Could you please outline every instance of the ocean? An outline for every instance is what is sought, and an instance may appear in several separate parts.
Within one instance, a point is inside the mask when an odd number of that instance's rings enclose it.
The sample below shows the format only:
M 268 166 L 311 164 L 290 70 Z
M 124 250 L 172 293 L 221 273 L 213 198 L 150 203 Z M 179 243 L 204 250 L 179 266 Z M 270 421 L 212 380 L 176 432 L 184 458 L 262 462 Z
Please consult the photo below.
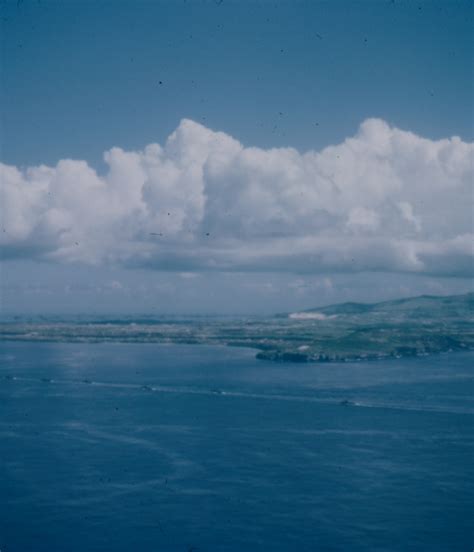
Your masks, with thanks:
M 104 343 L 30 343 L 2 342 L 0 354 L 0 552 L 138 552 L 353 551 L 408 552 L 412 551 L 469 552 L 474 548 L 474 399 L 474 352 L 391 360 L 353 363 L 295 364 L 256 360 L 254 350 L 219 346 Z

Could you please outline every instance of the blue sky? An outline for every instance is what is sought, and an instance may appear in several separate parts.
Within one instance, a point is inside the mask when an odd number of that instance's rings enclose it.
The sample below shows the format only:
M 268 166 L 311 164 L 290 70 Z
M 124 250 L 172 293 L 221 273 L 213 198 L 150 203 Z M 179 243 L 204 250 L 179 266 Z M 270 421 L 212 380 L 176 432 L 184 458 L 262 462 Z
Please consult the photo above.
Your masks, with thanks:
M 434 139 L 457 135 L 471 142 L 473 130 L 471 112 L 472 90 L 472 2 L 369 1 L 365 2 L 234 2 L 230 1 L 142 2 L 15 2 L 7 2 L 3 10 L 3 103 L 3 161 L 17 165 L 52 164 L 65 157 L 84 159 L 97 166 L 104 151 L 114 145 L 133 150 L 155 141 L 162 143 L 184 116 L 223 131 L 249 145 L 264 147 L 290 145 L 300 150 L 317 149 L 350 136 L 365 117 L 379 117 L 397 126 Z
M 467 186 L 472 177 L 472 150 L 468 144 L 473 141 L 472 3 L 451 1 L 281 2 L 208 1 L 162 2 L 51 2 L 22 0 L 2 3 L 1 162 L 22 172 L 23 182 L 10 175 L 9 213 L 18 208 L 24 218 L 35 217 L 36 225 L 22 228 L 19 216 L 3 214 L 9 225 L 3 273 L 3 310 L 121 309 L 134 311 L 138 301 L 124 290 L 144 285 L 139 306 L 170 311 L 269 311 L 348 299 L 374 300 L 432 290 L 442 293 L 468 290 L 471 264 L 464 243 L 473 223 L 466 209 Z M 89 226 L 95 230 L 77 235 L 65 226 L 75 216 L 67 205 L 83 200 L 77 197 L 47 206 L 39 198 L 30 214 L 31 197 L 14 191 L 48 179 L 49 192 L 83 185 L 95 206 L 100 200 L 94 196 L 94 171 L 111 186 L 129 186 L 110 174 L 111 163 L 133 180 L 139 169 L 116 154 L 104 162 L 103 153 L 117 146 L 125 152 L 143 152 L 149 143 L 165 144 L 176 133 L 162 166 L 180 156 L 181 177 L 162 168 L 158 177 L 150 168 L 147 213 L 154 207 L 153 218 L 139 224 L 133 214 L 94 212 Z M 205 172 L 204 195 L 209 205 L 202 214 L 199 199 L 188 205 L 197 187 L 164 196 L 163 189 L 185 187 L 190 175 L 182 163 L 208 140 L 210 145 L 193 160 Z M 290 175 L 303 174 L 305 199 L 322 172 L 325 179 L 337 178 L 345 196 L 338 205 L 324 194 L 324 183 L 317 184 L 306 211 L 296 207 L 287 190 L 297 195 L 299 183 Z M 126 251 L 108 243 L 96 248 L 99 233 L 124 231 L 133 225 Z M 51 176 L 26 175 L 30 166 L 54 166 L 66 159 L 80 160 L 88 166 L 62 166 Z M 350 136 L 367 162 L 354 165 L 343 146 Z M 143 236 L 162 232 L 174 239 L 152 251 Z M 68 231 L 71 241 L 95 245 L 73 256 L 63 240 Z M 313 161 L 292 154 L 271 156 L 271 148 L 293 148 L 299 154 L 314 152 Z M 434 156 L 444 164 L 436 173 L 429 162 L 415 166 L 415 160 Z M 209 246 L 200 239 L 208 234 L 224 236 L 227 241 Z M 208 161 L 222 155 L 229 159 L 226 170 Z M 191 247 L 182 233 L 191 224 L 196 239 Z M 354 242 L 356 260 L 336 239 Z M 392 150 L 375 151 L 385 139 L 397 144 Z M 375 161 L 382 155 L 393 170 L 390 174 Z M 319 158 L 317 153 L 331 145 L 342 148 Z M 413 231 L 399 247 L 398 240 L 408 224 Z M 286 163 L 274 173 L 267 166 L 284 158 Z M 439 146 L 438 140 L 459 136 L 459 142 Z M 256 216 L 249 216 L 249 205 L 262 201 Z M 96 219 L 110 217 L 110 226 L 96 227 Z M 423 191 L 437 199 L 424 208 Z M 311 264 L 303 259 L 315 246 L 317 253 Z M 368 259 L 366 251 L 378 247 L 377 259 Z M 269 262 L 253 262 L 271 249 Z M 377 174 L 377 181 L 366 187 L 367 174 Z M 224 221 L 221 213 L 229 206 L 237 206 Z M 344 180 L 358 170 L 364 180 Z M 383 201 L 374 202 L 379 188 L 385 189 Z M 347 161 L 340 171 L 332 157 Z M 298 258 L 289 257 L 284 248 L 298 251 Z M 359 130 L 366 119 L 380 121 Z M 134 201 L 127 190 L 119 201 Z M 164 227 L 159 220 L 172 209 Z M 412 159 L 409 149 L 422 148 Z M 430 194 L 431 181 L 437 183 L 435 193 Z M 378 234 L 388 241 L 374 243 Z M 299 236 L 295 223 L 305 227 Z M 329 236 L 331 247 L 320 243 Z M 328 260 L 335 248 L 339 257 Z M 413 146 L 411 133 L 419 139 Z

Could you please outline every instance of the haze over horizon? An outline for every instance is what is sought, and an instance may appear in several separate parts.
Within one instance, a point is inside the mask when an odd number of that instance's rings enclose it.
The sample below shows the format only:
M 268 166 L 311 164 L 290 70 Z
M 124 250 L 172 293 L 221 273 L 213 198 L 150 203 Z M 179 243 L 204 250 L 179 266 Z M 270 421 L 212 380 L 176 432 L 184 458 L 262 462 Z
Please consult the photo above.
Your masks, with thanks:
M 3 5 L 1 189 L 1 310 L 5 313 L 267 313 L 298 310 L 349 300 L 371 302 L 421 294 L 445 295 L 472 291 L 473 259 L 472 187 L 474 172 L 472 85 L 472 5 L 468 2 L 424 2 L 244 3 L 224 2 L 95 3 L 7 2 Z

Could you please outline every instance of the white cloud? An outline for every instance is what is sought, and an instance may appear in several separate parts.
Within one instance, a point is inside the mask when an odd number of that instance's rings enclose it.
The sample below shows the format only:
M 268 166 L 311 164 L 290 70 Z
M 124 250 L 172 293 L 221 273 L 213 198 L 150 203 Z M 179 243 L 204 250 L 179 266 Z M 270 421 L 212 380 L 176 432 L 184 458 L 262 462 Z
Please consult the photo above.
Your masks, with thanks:
M 398 203 L 398 208 L 399 208 L 403 218 L 408 222 L 412 223 L 417 232 L 421 231 L 421 222 L 418 217 L 414 216 L 413 207 L 410 203 L 402 201 Z
M 181 278 L 185 280 L 192 280 L 200 277 L 200 275 L 199 273 L 191 272 L 182 272 L 178 274 L 180 278 Z
M 372 231 L 377 229 L 379 225 L 380 219 L 379 215 L 372 210 L 361 207 L 357 207 L 350 210 L 347 225 L 351 230 L 355 230 L 356 234 L 357 233 L 364 230 Z
M 4 258 L 27 257 L 53 261 L 142 266 L 191 274 L 202 269 L 317 272 L 377 270 L 457 275 L 472 274 L 472 193 L 474 145 L 454 138 L 434 141 L 391 127 L 381 120 L 371 119 L 364 121 L 355 136 L 320 151 L 299 152 L 291 148 L 269 149 L 245 147 L 225 133 L 215 132 L 190 120 L 183 120 L 164 146 L 153 144 L 138 152 L 127 152 L 114 147 L 103 155 L 109 171 L 100 176 L 84 161 L 62 160 L 54 167 L 34 167 L 24 170 L 0 164 L 2 232 L 0 238 Z
M 337 315 L 332 315 L 328 316 L 322 313 L 316 312 L 298 312 L 294 313 L 289 314 L 289 319 L 309 320 L 310 319 L 319 321 L 323 321 L 329 319 L 333 319 L 337 317 Z

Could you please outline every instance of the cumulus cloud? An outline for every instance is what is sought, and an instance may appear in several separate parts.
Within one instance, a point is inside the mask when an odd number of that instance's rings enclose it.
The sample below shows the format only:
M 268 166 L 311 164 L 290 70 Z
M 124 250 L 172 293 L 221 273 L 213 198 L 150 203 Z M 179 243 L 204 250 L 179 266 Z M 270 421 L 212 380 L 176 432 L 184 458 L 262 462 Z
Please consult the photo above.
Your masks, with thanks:
M 0 164 L 2 233 L 0 237 L 3 258 L 34 258 L 48 261 L 147 267 L 192 274 L 201 270 L 286 271 L 313 273 L 375 270 L 454 275 L 472 275 L 472 193 L 474 146 L 456 137 L 435 141 L 392 127 L 380 119 L 364 120 L 354 137 L 319 151 L 300 152 L 291 148 L 265 149 L 246 147 L 225 133 L 216 132 L 190 120 L 183 120 L 164 145 L 150 144 L 141 151 L 127 151 L 114 147 L 103 155 L 109 170 L 101 176 L 84 161 L 63 159 L 54 167 L 41 166 L 24 169 Z

